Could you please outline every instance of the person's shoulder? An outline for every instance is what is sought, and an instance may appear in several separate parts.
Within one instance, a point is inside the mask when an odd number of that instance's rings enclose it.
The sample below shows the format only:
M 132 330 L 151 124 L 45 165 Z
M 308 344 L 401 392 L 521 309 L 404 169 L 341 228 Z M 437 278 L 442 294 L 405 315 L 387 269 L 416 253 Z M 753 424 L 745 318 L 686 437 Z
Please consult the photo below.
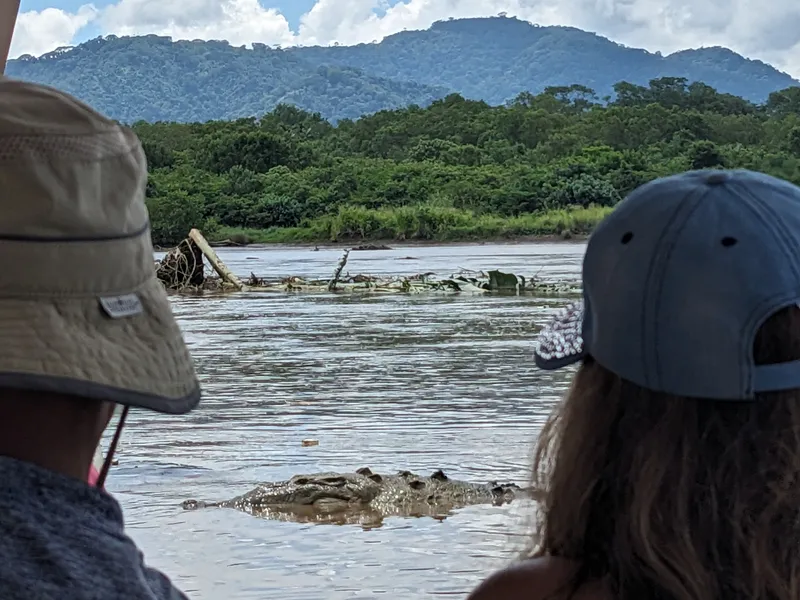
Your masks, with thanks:
M 154 569 L 150 568 L 145 572 L 145 577 L 153 594 L 153 598 L 158 598 L 158 600 L 189 600 L 188 596 L 182 591 L 176 587 L 166 575 Z
M 153 598 L 160 600 L 189 600 L 188 596 L 176 587 L 168 576 L 160 571 L 145 564 L 142 552 L 139 549 L 139 558 L 144 577 L 148 584 Z
M 571 581 L 578 567 L 577 563 L 564 559 L 552 557 L 542 557 L 521 562 L 493 574 L 485 580 L 468 596 L 467 600 L 560 600 L 567 599 Z M 585 585 L 570 598 L 574 600 L 612 600 L 600 584 Z

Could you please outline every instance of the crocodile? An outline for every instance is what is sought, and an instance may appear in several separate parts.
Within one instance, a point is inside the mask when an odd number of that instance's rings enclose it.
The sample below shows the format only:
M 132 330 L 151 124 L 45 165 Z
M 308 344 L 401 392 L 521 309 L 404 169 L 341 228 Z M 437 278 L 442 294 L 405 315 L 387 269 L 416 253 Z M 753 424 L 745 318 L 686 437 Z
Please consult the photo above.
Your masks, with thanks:
M 538 498 L 540 494 L 512 483 L 499 484 L 495 481 L 484 484 L 451 479 L 440 469 L 427 476 L 422 476 L 405 470 L 393 475 L 381 475 L 366 467 L 351 473 L 328 472 L 293 476 L 290 480 L 260 484 L 249 492 L 226 501 L 216 502 L 205 502 L 192 499 L 184 501 L 182 507 L 187 510 L 210 507 L 234 508 L 258 517 L 276 520 L 310 523 L 357 524 L 364 526 L 380 526 L 386 517 L 418 517 L 429 516 L 443 521 L 455 509 L 478 504 L 504 505 L 519 497 Z

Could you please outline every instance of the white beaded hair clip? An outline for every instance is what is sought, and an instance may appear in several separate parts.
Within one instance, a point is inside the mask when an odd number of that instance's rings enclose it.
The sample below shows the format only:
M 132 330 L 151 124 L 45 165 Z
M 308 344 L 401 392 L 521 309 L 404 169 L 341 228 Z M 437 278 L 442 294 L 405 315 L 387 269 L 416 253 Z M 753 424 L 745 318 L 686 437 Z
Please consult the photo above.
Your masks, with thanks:
M 568 305 L 560 311 L 552 323 L 542 329 L 537 340 L 535 350 L 537 360 L 543 368 L 554 362 L 551 368 L 557 368 L 558 363 L 564 363 L 568 364 L 576 360 L 569 360 L 583 355 L 584 345 L 582 333 L 583 313 L 583 302 L 578 302 Z

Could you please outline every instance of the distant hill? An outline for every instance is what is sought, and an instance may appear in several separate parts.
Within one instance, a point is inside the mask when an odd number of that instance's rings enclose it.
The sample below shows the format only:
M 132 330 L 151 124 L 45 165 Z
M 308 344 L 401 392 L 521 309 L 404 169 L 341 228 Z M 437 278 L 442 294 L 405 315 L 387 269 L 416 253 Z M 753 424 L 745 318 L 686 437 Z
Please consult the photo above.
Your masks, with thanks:
M 733 94 L 755 102 L 765 101 L 770 92 L 800 84 L 790 76 L 761 61 L 749 60 L 725 48 L 686 50 L 666 56 L 640 49 L 629 48 L 592 33 L 569 27 L 539 27 L 514 18 L 495 17 L 442 21 L 423 31 L 407 31 L 387 37 L 381 43 L 352 46 L 292 48 L 289 53 L 315 63 L 342 64 L 360 68 L 374 75 L 445 86 L 471 99 L 481 99 L 492 104 L 501 104 L 523 91 L 539 93 L 549 86 L 564 86 L 577 83 L 594 89 L 600 98 L 613 94 L 612 85 L 623 80 L 642 86 L 659 77 L 685 77 L 689 82 L 701 81 L 722 92 Z
M 140 120 L 189 122 L 237 118 L 264 114 L 280 103 L 292 104 L 330 119 L 355 118 L 384 109 L 405 107 L 411 104 L 427 105 L 449 93 L 445 88 L 372 76 L 350 67 L 315 65 L 295 55 L 258 44 L 251 50 L 231 46 L 225 41 L 184 41 L 172 42 L 170 38 L 157 36 L 123 37 L 108 36 L 84 43 L 72 49 L 55 51 L 39 58 L 27 56 L 9 62 L 6 72 L 9 76 L 51 85 L 71 93 L 119 120 L 129 122 Z
M 60 87 L 124 122 L 140 120 L 201 121 L 262 115 L 281 103 L 293 104 L 329 119 L 355 118 L 378 111 L 415 104 L 424 106 L 453 92 L 494 104 L 502 104 L 524 91 L 538 93 L 550 86 L 584 85 L 595 90 L 599 98 L 613 95 L 613 85 L 621 80 L 642 86 L 659 77 L 682 77 L 755 102 L 763 102 L 771 92 L 800 84 L 797 80 L 763 62 L 750 60 L 722 47 L 687 50 L 665 56 L 623 46 L 595 34 L 568 27 L 538 27 L 511 17 L 442 21 L 423 31 L 411 31 L 389 36 L 380 43 L 351 46 L 272 49 L 258 43 L 250 50 L 218 41 L 179 41 L 157 36 L 100 38 L 37 58 L 27 56 L 8 62 L 7 75 Z

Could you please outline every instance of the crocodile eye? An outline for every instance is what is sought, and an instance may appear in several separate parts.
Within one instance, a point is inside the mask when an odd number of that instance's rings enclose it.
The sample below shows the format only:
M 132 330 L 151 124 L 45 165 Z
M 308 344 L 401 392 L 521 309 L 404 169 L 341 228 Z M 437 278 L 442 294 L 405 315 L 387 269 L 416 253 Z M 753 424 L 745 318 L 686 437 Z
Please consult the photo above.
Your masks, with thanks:
M 417 480 L 416 480 L 409 482 L 409 486 L 413 489 L 417 490 L 425 487 L 425 483 L 421 481 Z
M 383 479 L 381 475 L 377 474 L 373 474 L 369 475 L 369 477 L 372 481 L 377 482 L 379 483 L 383 481 Z
M 330 477 L 322 478 L 321 483 L 323 484 L 338 487 L 340 487 L 347 484 L 347 480 L 345 477 L 337 476 Z
M 305 485 L 309 483 L 309 480 L 306 478 L 300 478 L 295 480 L 295 483 L 299 485 Z

